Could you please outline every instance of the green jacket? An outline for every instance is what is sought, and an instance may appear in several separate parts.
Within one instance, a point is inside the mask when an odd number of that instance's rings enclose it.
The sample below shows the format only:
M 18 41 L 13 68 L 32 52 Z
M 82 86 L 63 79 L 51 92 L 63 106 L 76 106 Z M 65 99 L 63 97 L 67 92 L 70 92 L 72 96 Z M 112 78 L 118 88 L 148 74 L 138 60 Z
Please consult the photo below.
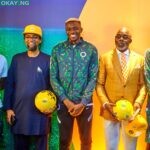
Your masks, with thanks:
M 51 75 L 50 73 L 51 84 L 53 89 L 59 98 L 60 102 L 67 98 L 72 101 L 76 103 L 80 103 L 81 102 L 85 105 L 92 102 L 91 96 L 93 91 L 95 87 L 98 68 L 98 56 L 96 48 L 91 44 L 81 39 L 79 43 L 75 45 L 74 46 L 67 41 L 61 43 L 55 46 L 52 51 L 51 60 Z

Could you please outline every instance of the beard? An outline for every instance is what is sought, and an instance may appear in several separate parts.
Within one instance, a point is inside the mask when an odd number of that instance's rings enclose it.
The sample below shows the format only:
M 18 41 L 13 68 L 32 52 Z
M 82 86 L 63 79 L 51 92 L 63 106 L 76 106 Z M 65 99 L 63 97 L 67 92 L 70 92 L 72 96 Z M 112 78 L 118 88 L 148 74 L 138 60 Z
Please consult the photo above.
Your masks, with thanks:
M 35 42 L 31 42 L 33 43 L 29 43 L 27 46 L 29 51 L 36 51 L 38 47 Z

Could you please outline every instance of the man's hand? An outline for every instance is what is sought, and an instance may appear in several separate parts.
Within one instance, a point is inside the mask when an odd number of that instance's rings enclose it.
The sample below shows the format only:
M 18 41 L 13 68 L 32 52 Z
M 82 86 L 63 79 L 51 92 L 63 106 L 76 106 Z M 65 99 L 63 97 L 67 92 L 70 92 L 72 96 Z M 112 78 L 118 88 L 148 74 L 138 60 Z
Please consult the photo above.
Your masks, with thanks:
M 116 105 L 112 103 L 110 103 L 109 102 L 105 104 L 105 109 L 107 109 L 112 116 L 115 117 L 116 117 L 114 113 L 113 112 L 113 107 Z
M 67 108 L 69 113 L 73 111 L 75 104 L 71 101 L 69 99 L 65 99 L 64 101 L 63 99 L 63 102 Z
M 141 109 L 139 108 L 137 109 L 135 110 L 137 111 L 134 111 L 133 115 L 130 117 L 128 121 L 130 122 L 134 120 L 135 118 L 139 113 Z
M 85 107 L 85 105 L 81 103 L 77 104 L 73 107 L 75 108 L 70 112 L 70 115 L 75 117 L 76 116 L 80 115 L 84 109 Z
M 16 116 L 15 115 L 14 111 L 10 109 L 6 111 L 7 117 L 7 122 L 11 125 L 12 125 L 11 118 L 12 117 Z
M 51 117 L 53 112 L 56 108 L 55 106 L 53 109 L 49 109 L 42 112 L 43 113 L 49 117 Z
M 134 111 L 138 110 L 136 109 L 141 109 L 141 104 L 136 102 L 135 102 L 133 106 L 134 107 Z
M 140 113 L 141 109 L 141 104 L 136 102 L 135 102 L 133 106 L 134 112 L 133 114 L 129 120 L 129 122 L 133 121 L 138 114 Z

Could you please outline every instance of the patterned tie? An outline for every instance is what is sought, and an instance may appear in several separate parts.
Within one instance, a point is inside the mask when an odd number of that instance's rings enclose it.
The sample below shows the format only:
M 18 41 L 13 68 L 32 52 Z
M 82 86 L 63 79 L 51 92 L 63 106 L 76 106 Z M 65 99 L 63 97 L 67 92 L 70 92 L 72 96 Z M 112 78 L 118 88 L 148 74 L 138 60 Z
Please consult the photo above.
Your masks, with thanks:
M 121 62 L 122 72 L 124 83 L 126 82 L 127 76 L 127 67 L 126 54 L 125 53 L 121 53 Z

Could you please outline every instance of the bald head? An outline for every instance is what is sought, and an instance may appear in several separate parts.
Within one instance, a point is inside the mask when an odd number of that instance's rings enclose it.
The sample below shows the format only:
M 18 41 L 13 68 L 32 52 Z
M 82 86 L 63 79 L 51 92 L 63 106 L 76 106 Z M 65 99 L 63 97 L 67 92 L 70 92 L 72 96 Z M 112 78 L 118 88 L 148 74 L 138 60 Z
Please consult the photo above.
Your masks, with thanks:
M 129 32 L 128 28 L 124 27 L 123 27 L 119 29 L 115 37 L 115 41 L 116 47 L 120 52 L 123 52 L 129 49 L 129 46 L 132 41 L 130 32 Z
M 118 30 L 117 34 L 122 33 L 127 35 L 131 37 L 131 34 L 128 28 L 126 27 L 122 27 Z

